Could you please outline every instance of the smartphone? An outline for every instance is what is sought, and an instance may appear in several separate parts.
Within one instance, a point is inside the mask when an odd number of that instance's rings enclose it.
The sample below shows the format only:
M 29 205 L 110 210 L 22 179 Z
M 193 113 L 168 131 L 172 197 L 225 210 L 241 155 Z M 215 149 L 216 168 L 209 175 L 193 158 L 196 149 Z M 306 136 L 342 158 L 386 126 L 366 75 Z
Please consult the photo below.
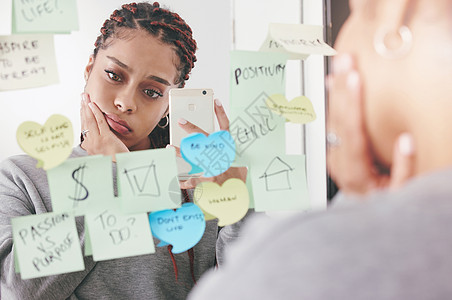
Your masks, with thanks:
M 189 134 L 179 126 L 178 121 L 179 119 L 183 118 L 197 126 L 209 134 L 214 132 L 214 109 L 213 96 L 214 94 L 212 89 L 171 89 L 169 92 L 169 108 L 170 130 L 170 144 L 180 147 L 181 140 Z M 202 174 L 187 174 L 191 169 L 191 165 L 178 156 L 177 158 L 178 176 L 180 180 L 186 180 L 191 177 L 199 176 Z

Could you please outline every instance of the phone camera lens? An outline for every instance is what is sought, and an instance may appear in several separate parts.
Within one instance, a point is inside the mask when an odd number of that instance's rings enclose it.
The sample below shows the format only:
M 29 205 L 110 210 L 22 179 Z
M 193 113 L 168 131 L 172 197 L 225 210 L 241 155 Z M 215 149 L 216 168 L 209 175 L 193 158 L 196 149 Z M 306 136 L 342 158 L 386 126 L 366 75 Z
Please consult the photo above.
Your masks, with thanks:
M 202 93 L 204 95 L 208 94 L 206 93 L 208 92 L 204 90 Z

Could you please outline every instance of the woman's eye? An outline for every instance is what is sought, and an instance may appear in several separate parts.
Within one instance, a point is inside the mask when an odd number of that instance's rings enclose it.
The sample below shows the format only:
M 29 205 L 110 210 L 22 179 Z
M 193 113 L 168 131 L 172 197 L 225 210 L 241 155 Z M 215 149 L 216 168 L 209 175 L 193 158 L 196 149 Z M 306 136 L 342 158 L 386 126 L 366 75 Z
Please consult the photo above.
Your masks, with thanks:
M 147 96 L 151 98 L 155 98 L 162 97 L 163 95 L 163 94 L 155 90 L 151 89 L 145 89 L 144 92 Z
M 119 82 L 117 81 L 121 81 L 121 80 L 120 76 L 115 73 L 111 71 L 106 70 L 104 71 L 108 74 L 107 75 L 111 80 L 115 81 Z

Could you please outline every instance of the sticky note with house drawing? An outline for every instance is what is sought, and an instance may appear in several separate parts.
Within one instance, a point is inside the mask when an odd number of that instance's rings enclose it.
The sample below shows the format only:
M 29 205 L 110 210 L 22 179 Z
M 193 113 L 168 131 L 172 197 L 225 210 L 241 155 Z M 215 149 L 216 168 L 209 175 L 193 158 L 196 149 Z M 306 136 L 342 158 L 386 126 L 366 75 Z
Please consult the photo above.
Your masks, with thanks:
M 181 202 L 181 193 L 177 176 L 176 157 L 175 150 L 171 148 L 166 149 L 155 149 L 116 154 L 118 181 L 118 196 L 120 200 L 120 207 L 123 213 L 135 213 L 176 208 L 180 206 Z
M 309 204 L 306 175 L 305 162 L 305 155 L 283 155 L 276 153 L 270 153 L 266 152 L 257 157 L 263 163 L 255 164 L 250 168 L 252 184 L 254 193 L 254 203 L 256 211 L 298 210 L 310 208 Z

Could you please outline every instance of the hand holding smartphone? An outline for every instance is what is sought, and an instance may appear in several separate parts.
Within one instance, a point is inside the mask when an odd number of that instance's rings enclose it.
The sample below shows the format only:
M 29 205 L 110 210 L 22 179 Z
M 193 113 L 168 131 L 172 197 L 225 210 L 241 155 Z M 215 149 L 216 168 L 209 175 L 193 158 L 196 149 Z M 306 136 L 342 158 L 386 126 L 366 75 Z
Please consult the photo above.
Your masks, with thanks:
M 190 134 L 180 127 L 178 121 L 182 118 L 195 125 L 209 134 L 214 132 L 214 114 L 213 93 L 213 89 L 171 89 L 169 92 L 169 107 L 170 129 L 170 143 L 175 146 L 180 147 L 181 140 Z M 178 174 L 180 180 L 185 180 L 191 177 L 201 175 L 191 174 L 187 174 L 191 170 L 191 166 L 181 158 L 177 156 Z

